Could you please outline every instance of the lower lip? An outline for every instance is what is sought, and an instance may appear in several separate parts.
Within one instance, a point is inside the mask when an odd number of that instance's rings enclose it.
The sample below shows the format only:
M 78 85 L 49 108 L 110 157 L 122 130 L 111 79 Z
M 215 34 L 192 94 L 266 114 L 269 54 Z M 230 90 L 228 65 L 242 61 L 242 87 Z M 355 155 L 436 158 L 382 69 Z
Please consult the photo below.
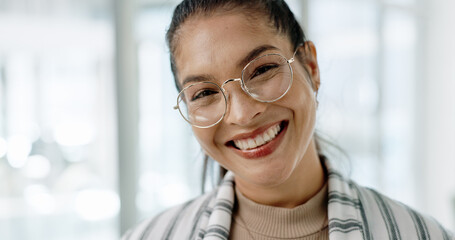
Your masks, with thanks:
M 277 149 L 283 139 L 288 127 L 288 123 L 286 125 L 278 135 L 271 141 L 264 145 L 260 146 L 260 147 L 248 150 L 241 150 L 234 147 L 231 148 L 235 151 L 236 155 L 237 154 L 244 158 L 249 159 L 255 159 L 264 157 L 271 154 L 272 153 Z

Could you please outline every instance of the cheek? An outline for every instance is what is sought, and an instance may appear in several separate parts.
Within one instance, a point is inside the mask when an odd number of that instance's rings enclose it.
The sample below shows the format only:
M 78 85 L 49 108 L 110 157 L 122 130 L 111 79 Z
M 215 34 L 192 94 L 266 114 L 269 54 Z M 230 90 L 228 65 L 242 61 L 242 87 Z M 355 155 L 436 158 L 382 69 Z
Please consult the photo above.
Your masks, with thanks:
M 286 102 L 288 103 L 291 110 L 293 111 L 296 128 L 297 131 L 306 136 L 308 133 L 312 133 L 314 127 L 316 116 L 316 102 L 315 98 L 314 93 L 308 80 L 300 75 L 294 78 L 293 85 L 289 93 L 289 98 L 286 98 Z
M 205 153 L 212 157 L 213 158 L 216 151 L 215 138 L 214 140 L 215 136 L 216 128 L 214 127 L 206 129 L 202 129 L 193 127 L 193 132 L 195 136 Z
M 314 110 L 316 105 L 315 100 L 314 93 L 308 80 L 302 77 L 298 77 L 300 78 L 295 78 L 292 86 L 289 92 L 288 91 L 289 98 L 285 98 L 289 104 L 294 111 L 303 112 L 308 112 L 309 115 Z

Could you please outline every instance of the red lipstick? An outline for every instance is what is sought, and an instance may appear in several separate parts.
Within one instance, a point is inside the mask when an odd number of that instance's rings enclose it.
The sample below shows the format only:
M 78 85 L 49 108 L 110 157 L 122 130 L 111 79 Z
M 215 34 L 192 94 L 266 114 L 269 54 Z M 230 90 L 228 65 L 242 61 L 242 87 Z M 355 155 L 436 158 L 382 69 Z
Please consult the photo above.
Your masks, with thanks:
M 263 145 L 253 149 L 242 150 L 234 146 L 234 144 L 227 145 L 237 154 L 244 158 L 249 159 L 255 159 L 259 158 L 264 157 L 274 152 L 278 147 L 282 141 L 285 134 L 287 130 L 288 122 L 284 120 L 280 125 L 281 129 L 279 133 L 275 137 L 274 139 L 267 143 Z M 241 139 L 249 138 L 253 138 L 259 134 L 263 133 L 267 129 L 277 123 L 274 123 L 258 129 L 252 132 L 252 133 L 236 135 L 234 140 Z

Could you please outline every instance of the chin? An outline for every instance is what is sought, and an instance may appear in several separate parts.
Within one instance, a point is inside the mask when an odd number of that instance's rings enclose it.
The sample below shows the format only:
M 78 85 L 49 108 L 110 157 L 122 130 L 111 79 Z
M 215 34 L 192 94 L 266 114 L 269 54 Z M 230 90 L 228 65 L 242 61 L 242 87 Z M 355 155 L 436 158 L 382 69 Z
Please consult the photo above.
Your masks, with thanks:
M 256 171 L 250 171 L 246 173 L 242 178 L 246 181 L 253 183 L 260 186 L 267 187 L 274 187 L 282 184 L 288 180 L 292 173 L 291 167 L 281 166 L 268 166 L 261 169 L 256 169 Z

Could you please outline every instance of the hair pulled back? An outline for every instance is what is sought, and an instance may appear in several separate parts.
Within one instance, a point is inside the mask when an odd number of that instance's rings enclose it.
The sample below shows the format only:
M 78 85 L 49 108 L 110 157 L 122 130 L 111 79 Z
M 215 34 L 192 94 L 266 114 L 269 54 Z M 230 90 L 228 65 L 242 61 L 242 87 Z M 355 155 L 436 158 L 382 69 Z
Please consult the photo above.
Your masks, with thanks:
M 303 30 L 287 4 L 284 0 L 183 0 L 175 9 L 173 15 L 172 20 L 166 35 L 166 41 L 170 51 L 170 61 L 176 87 L 180 92 L 181 88 L 178 82 L 178 74 L 175 57 L 179 39 L 179 31 L 182 26 L 189 18 L 197 16 L 210 16 L 213 14 L 221 12 L 235 12 L 247 14 L 247 16 L 257 16 L 266 17 L 260 19 L 268 19 L 270 26 L 276 30 L 277 34 L 282 34 L 288 37 L 294 49 L 300 46 L 304 46 L 306 39 Z M 213 161 L 209 161 L 209 157 L 205 154 L 202 175 L 202 191 L 203 193 L 208 172 L 212 172 L 210 169 Z M 227 170 L 220 165 L 219 180 L 224 176 Z
M 271 24 L 279 34 L 283 34 L 287 35 L 295 50 L 300 45 L 304 46 L 305 40 L 305 36 L 303 30 L 289 7 L 284 0 L 197 0 L 183 0 L 175 9 L 173 15 L 172 20 L 166 35 L 166 41 L 170 50 L 170 58 L 171 68 L 177 89 L 180 90 L 180 86 L 178 83 L 178 74 L 175 59 L 175 54 L 178 43 L 178 33 L 183 23 L 192 17 L 200 15 L 205 16 L 209 16 L 215 12 L 232 11 L 237 10 L 240 12 L 247 13 L 250 15 L 259 14 L 268 17 Z

